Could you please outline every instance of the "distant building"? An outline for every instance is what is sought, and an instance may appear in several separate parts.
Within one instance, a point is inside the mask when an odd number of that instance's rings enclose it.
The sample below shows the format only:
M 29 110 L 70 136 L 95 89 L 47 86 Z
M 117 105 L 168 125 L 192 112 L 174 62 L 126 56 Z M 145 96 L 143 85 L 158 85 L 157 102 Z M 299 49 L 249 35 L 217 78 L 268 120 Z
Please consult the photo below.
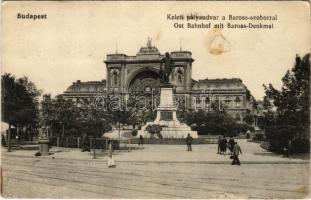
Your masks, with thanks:
M 106 65 L 106 81 L 74 82 L 64 93 L 63 96 L 78 101 L 85 99 L 91 100 L 95 96 L 105 94 L 116 94 L 126 98 L 130 95 L 134 94 L 141 95 L 145 95 L 149 101 L 159 93 L 159 88 L 160 80 L 159 73 L 161 64 L 161 60 L 164 56 L 156 47 L 151 45 L 151 41 L 148 40 L 147 45 L 140 48 L 139 52 L 134 56 L 128 56 L 124 54 L 108 54 L 104 62 Z M 175 95 L 180 105 L 184 105 L 184 109 L 191 110 L 196 110 L 200 109 L 211 110 L 211 102 L 218 105 L 219 109 L 224 109 L 238 121 L 242 121 L 246 114 L 255 114 L 255 107 L 256 101 L 247 88 L 243 83 L 241 79 L 236 78 L 230 79 L 208 79 L 196 81 L 192 79 L 192 69 L 194 60 L 190 51 L 175 51 L 170 53 L 174 61 L 175 66 L 171 75 L 172 84 L 175 84 Z
M 78 97 L 88 97 L 98 95 L 99 93 L 103 93 L 106 89 L 106 82 L 105 80 L 99 81 L 94 81 L 82 82 L 79 80 L 75 81 L 77 82 L 73 82 L 73 84 L 69 87 L 67 89 L 64 93 L 64 97 L 65 96 L 69 98 Z
M 234 78 L 232 79 L 210 79 L 200 80 L 196 82 L 193 86 L 191 92 L 192 102 L 192 108 L 197 109 L 203 109 L 210 110 L 211 106 L 210 105 L 211 101 L 217 103 L 218 101 L 218 106 L 220 109 L 224 109 L 230 114 L 238 121 L 240 121 L 248 114 L 254 114 L 256 107 L 256 101 L 247 88 L 243 83 L 241 79 Z

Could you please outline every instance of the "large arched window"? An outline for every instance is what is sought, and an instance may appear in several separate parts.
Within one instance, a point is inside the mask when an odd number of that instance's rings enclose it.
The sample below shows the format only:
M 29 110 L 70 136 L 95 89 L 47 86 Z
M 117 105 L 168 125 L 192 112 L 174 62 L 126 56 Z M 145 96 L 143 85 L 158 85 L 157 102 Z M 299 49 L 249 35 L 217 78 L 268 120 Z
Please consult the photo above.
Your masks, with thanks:
M 159 74 L 158 74 L 155 72 L 147 69 L 144 71 L 142 71 L 137 74 L 132 78 L 131 78 L 128 86 L 129 86 L 128 90 L 130 91 L 128 92 L 137 92 L 144 93 L 149 92 L 158 93 L 159 91 L 159 87 L 160 79 Z

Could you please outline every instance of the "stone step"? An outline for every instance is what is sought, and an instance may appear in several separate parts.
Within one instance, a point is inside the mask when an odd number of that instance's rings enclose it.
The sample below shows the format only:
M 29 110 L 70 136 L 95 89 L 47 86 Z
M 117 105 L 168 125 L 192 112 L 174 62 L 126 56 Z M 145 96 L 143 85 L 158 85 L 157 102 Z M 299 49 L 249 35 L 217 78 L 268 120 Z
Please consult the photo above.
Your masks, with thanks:
M 179 130 L 180 131 L 175 130 L 165 131 L 167 130 L 162 130 L 161 133 L 162 137 L 165 138 L 186 138 L 189 133 L 190 135 L 190 136 L 194 138 L 198 138 L 197 132 L 195 131 Z

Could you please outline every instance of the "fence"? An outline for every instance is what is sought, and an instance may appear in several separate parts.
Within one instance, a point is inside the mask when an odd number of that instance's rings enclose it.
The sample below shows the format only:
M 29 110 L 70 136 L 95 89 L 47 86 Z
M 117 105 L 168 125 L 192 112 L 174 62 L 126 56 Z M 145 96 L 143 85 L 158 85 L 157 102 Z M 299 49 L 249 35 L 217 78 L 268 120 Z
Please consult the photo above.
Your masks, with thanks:
M 159 144 L 176 145 L 185 145 L 186 143 L 186 139 L 166 138 L 161 139 L 151 138 L 144 138 L 144 144 Z M 206 138 L 198 138 L 193 140 L 192 144 L 207 144 L 214 143 L 214 142 Z M 132 139 L 131 140 L 131 144 L 137 144 L 139 143 L 139 139 L 138 138 L 134 138 Z
M 84 141 L 83 141 L 81 137 L 50 137 L 49 139 L 50 143 L 50 146 L 62 147 L 71 148 L 81 148 L 85 145 L 89 146 L 90 149 L 94 148 L 94 139 L 93 137 L 89 137 Z M 95 148 L 98 149 L 107 149 L 109 143 L 112 143 L 113 147 L 113 149 L 119 149 L 119 141 L 106 138 L 96 138 L 95 144 Z

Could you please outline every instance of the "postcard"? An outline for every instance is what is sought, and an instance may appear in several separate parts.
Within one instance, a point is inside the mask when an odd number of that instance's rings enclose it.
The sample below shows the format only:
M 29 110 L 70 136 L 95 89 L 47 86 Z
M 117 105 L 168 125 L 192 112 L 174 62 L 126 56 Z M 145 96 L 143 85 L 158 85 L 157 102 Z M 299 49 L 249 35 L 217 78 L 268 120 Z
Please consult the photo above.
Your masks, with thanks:
M 3 198 L 104 199 L 293 199 L 309 198 L 310 179 L 310 139 L 309 135 L 310 115 L 310 2 L 304 1 L 3 1 L 1 24 L 2 33 L 1 86 L 1 194 Z

